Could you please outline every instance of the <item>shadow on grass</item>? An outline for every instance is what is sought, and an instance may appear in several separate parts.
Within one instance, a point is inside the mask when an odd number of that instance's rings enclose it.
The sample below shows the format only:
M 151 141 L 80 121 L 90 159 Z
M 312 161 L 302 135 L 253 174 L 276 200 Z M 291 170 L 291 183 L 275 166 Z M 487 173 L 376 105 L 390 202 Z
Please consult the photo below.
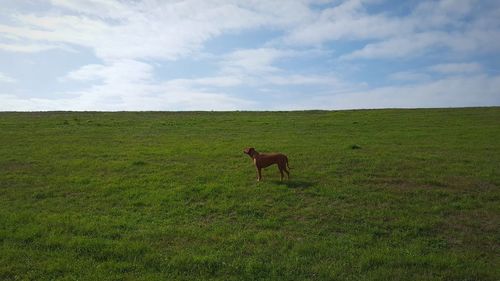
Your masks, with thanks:
M 304 181 L 298 180 L 286 180 L 282 181 L 273 181 L 273 183 L 280 185 L 285 185 L 289 188 L 293 188 L 304 189 L 311 187 L 315 185 L 315 183 L 311 182 Z

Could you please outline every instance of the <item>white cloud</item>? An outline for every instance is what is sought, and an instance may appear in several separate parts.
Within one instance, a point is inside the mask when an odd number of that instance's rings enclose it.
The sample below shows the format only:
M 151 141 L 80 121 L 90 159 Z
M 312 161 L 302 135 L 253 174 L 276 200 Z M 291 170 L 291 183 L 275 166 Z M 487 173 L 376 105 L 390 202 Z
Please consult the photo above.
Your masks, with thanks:
M 445 48 L 450 51 L 459 53 L 498 52 L 498 47 L 500 43 L 500 23 L 497 19 L 500 15 L 500 5 L 494 1 L 483 1 L 481 6 L 478 1 L 466 0 L 421 1 L 409 15 L 388 15 L 387 13 L 373 14 L 368 13 L 365 1 L 351 0 L 340 3 L 334 7 L 322 10 L 311 20 L 306 20 L 289 31 L 287 35 L 283 38 L 283 42 L 293 45 L 297 44 L 306 46 L 322 44 L 333 41 L 349 40 L 368 41 L 364 46 L 341 57 L 343 59 L 379 59 L 413 57 Z
M 104 65 L 100 64 L 94 64 L 86 65 L 76 70 L 69 73 L 64 79 L 69 79 L 85 81 L 100 80 L 104 80 L 104 82 L 109 84 L 118 83 L 148 82 L 152 80 L 154 68 L 149 64 L 134 60 L 117 60 Z
M 163 83 L 149 84 L 134 83 L 124 84 L 120 90 L 114 86 L 103 84 L 81 92 L 75 92 L 66 97 L 57 99 L 39 98 L 21 98 L 14 95 L 0 94 L 0 111 L 21 110 L 103 110 L 108 111 L 131 110 L 253 110 L 257 109 L 274 110 L 313 109 L 345 109 L 368 108 L 402 108 L 435 107 L 490 106 L 500 106 L 500 76 L 473 75 L 468 77 L 458 76 L 452 76 L 434 81 L 418 83 L 400 86 L 392 86 L 363 90 L 353 85 L 351 89 L 341 88 L 334 90 L 331 94 L 309 95 L 297 95 L 292 99 L 283 99 L 283 93 L 277 93 L 273 91 L 274 99 L 279 99 L 281 103 L 272 103 L 260 104 L 254 101 L 236 98 L 224 93 L 196 89 L 195 82 L 172 80 Z
M 86 82 L 92 82 L 91 86 L 82 90 L 58 94 L 62 97 L 52 99 L 46 98 L 28 98 L 24 99 L 11 95 L 2 95 L 3 102 L 0 110 L 103 110 L 107 111 L 126 110 L 231 110 L 252 106 L 254 102 L 240 98 L 233 97 L 223 92 L 215 90 L 208 90 L 202 87 L 208 86 L 215 87 L 228 87 L 237 85 L 241 82 L 235 77 L 210 77 L 195 79 L 176 79 L 165 81 L 157 81 L 154 76 L 154 68 L 149 64 L 133 60 L 118 60 L 103 64 L 93 64 L 84 66 L 71 72 L 60 81 L 65 82 L 76 80 Z
M 249 75 L 260 75 L 275 72 L 279 70 L 279 69 L 271 64 L 280 59 L 297 55 L 296 51 L 288 50 L 284 50 L 273 48 L 259 48 L 257 49 L 248 49 L 238 50 L 226 55 L 221 63 L 222 69 L 222 73 L 229 74 L 236 73 L 240 74 L 243 73 Z
M 11 16 L 17 24 L 14 26 L 10 25 L 0 24 L 0 34 L 11 40 L 16 40 L 24 44 L 40 44 L 44 45 L 65 44 L 73 44 L 88 47 L 102 44 L 111 39 L 107 35 L 111 34 L 112 27 L 103 21 L 82 16 L 62 15 L 38 16 L 31 14 L 18 14 Z M 9 43 L 5 43 L 5 45 L 20 45 L 16 41 Z
M 252 108 L 255 102 L 230 96 L 226 94 L 217 92 L 199 91 L 195 89 L 185 88 L 170 88 L 165 85 L 164 86 L 132 85 L 134 87 L 125 89 L 127 94 L 119 93 L 115 87 L 111 88 L 105 85 L 101 85 L 82 92 L 74 92 L 63 98 L 24 98 L 14 95 L 0 94 L 0 111 L 39 111 L 62 110 L 85 111 L 91 110 L 104 111 L 142 110 L 165 111 L 206 110 L 235 110 L 245 108 Z
M 30 53 L 35 53 L 48 50 L 55 49 L 60 49 L 68 51 L 73 51 L 70 47 L 58 44 L 46 44 L 28 43 L 24 44 L 18 43 L 0 43 L 0 50 L 9 51 L 9 52 Z
M 244 81 L 247 85 L 265 84 L 284 85 L 335 85 L 340 84 L 340 80 L 333 74 L 322 75 L 314 74 L 290 74 L 288 69 L 275 66 L 280 61 L 292 60 L 298 58 L 307 58 L 320 56 L 324 56 L 326 52 L 319 50 L 300 51 L 291 49 L 263 48 L 257 48 L 255 49 L 243 49 L 235 51 L 224 56 L 220 64 L 221 67 L 220 74 L 229 77 L 237 77 L 240 82 Z
M 457 107 L 480 106 L 500 106 L 500 76 L 475 75 L 467 77 L 450 77 L 434 81 L 400 86 L 391 86 L 372 89 L 352 91 L 341 93 L 334 93 L 326 95 L 314 97 L 300 102 L 300 106 L 287 104 L 281 105 L 288 108 L 348 109 L 365 108 L 407 108 L 430 107 Z
M 294 29 L 284 38 L 284 42 L 291 44 L 308 45 L 315 45 L 334 40 L 338 40 L 345 39 L 350 40 L 386 38 L 413 29 L 412 22 L 397 18 L 391 18 L 384 15 L 371 15 L 366 12 L 364 8 L 364 1 L 353 0 L 343 2 L 334 7 L 325 9 L 318 13 L 318 15 L 309 21 L 304 21 L 301 25 Z
M 416 28 L 421 30 L 426 29 L 445 26 L 460 27 L 464 24 L 461 19 L 469 15 L 478 1 L 476 0 L 442 0 L 440 1 L 421 1 L 411 13 L 410 17 L 416 24 Z
M 237 76 L 213 76 L 209 77 L 189 79 L 176 79 L 168 81 L 169 84 L 181 85 L 185 87 L 203 86 L 218 87 L 232 87 L 237 86 L 242 84 L 243 82 L 241 78 Z
M 465 20 L 478 6 L 477 1 L 465 0 L 423 1 L 408 15 L 369 14 L 365 6 L 372 1 L 349 0 L 321 10 L 310 7 L 311 1 L 223 1 L 197 1 L 193 0 L 173 2 L 167 1 L 135 1 L 131 2 L 92 0 L 52 0 L 54 7 L 70 13 L 63 15 L 56 13 L 49 15 L 19 14 L 12 16 L 17 25 L 0 25 L 0 32 L 5 38 L 21 40 L 21 44 L 15 42 L 3 43 L 3 49 L 23 51 L 20 45 L 33 44 L 23 50 L 33 51 L 59 47 L 63 44 L 74 44 L 91 48 L 101 59 L 154 59 L 173 60 L 200 50 L 204 42 L 225 32 L 236 31 L 262 27 L 282 29 L 287 33 L 281 41 L 293 45 L 316 45 L 335 40 L 372 40 L 363 48 L 343 57 L 345 58 L 387 58 L 392 54 L 396 57 L 419 54 L 432 47 L 445 47 L 455 51 L 475 52 L 495 49 L 500 41 L 499 23 L 495 20 L 500 13 L 498 5 L 491 1 L 487 1 L 484 9 L 494 7 L 486 11 L 481 10 L 481 16 Z
M 295 74 L 291 75 L 274 75 L 266 77 L 265 78 L 268 83 L 278 85 L 324 85 L 337 86 L 343 84 L 337 77 L 333 75 L 306 75 Z
M 67 9 L 71 11 L 98 17 L 103 18 L 121 19 L 134 15 L 130 8 L 134 6 L 134 3 L 130 3 L 130 6 L 127 6 L 124 2 L 104 0 L 53 0 L 49 1 L 55 6 L 58 6 Z
M 82 49 L 93 52 L 101 62 L 86 65 L 72 71 L 58 80 L 67 85 L 77 82 L 79 87 L 88 83 L 88 88 L 55 95 L 51 98 L 19 98 L 14 95 L 3 95 L 1 109 L 108 110 L 248 109 L 257 103 L 230 92 L 240 87 L 276 94 L 285 86 L 314 89 L 319 89 L 322 93 L 304 93 L 304 100 L 297 100 L 289 107 L 324 108 L 386 107 L 449 106 L 482 105 L 484 100 L 498 105 L 498 94 L 493 86 L 498 86 L 498 77 L 480 75 L 484 67 L 474 62 L 457 63 L 452 60 L 473 61 L 477 54 L 498 53 L 500 42 L 500 5 L 494 0 L 477 1 L 469 0 L 419 1 L 414 9 L 406 14 L 386 12 L 372 13 L 367 5 L 378 4 L 379 0 L 315 1 L 268 1 L 258 0 L 244 1 L 196 0 L 174 1 L 50 0 L 51 6 L 42 11 L 10 13 L 0 26 L 0 51 L 17 52 L 20 56 L 55 49 L 75 52 Z M 251 49 L 242 49 L 212 57 L 218 67 L 207 74 L 193 78 L 182 78 L 163 81 L 156 75 L 154 66 L 201 55 L 206 41 L 227 33 L 240 34 L 253 29 L 263 29 L 281 34 Z M 343 73 L 343 77 L 355 74 L 352 59 L 371 59 L 417 58 L 433 52 L 445 56 L 421 73 L 411 69 L 394 73 L 387 77 L 391 80 L 404 81 L 406 85 L 363 90 L 358 86 L 364 82 L 349 76 L 351 83 L 339 78 L 334 72 Z M 330 54 L 323 53 L 326 62 L 319 68 L 309 67 L 318 60 L 307 61 L 307 56 L 314 55 L 310 47 L 328 48 Z M 329 46 L 347 42 L 356 41 L 357 49 L 347 50 L 344 55 L 335 58 Z M 0 73 L 0 82 L 11 83 L 17 80 Z M 442 80 L 432 81 L 431 74 L 446 74 Z M 337 94 L 321 96 L 325 89 Z M 478 93 L 467 95 L 475 86 Z M 295 65 L 288 70 L 285 65 Z M 303 64 L 307 69 L 299 69 Z
M 414 57 L 421 56 L 443 48 L 449 51 L 461 54 L 474 54 L 486 52 L 497 52 L 496 48 L 500 43 L 500 31 L 496 30 L 481 30 L 474 28 L 461 32 L 431 31 L 416 33 L 410 33 L 405 35 L 397 36 L 388 39 L 367 44 L 362 48 L 340 57 L 342 59 L 384 59 Z
M 252 1 L 248 2 L 232 1 L 198 1 L 194 0 L 180 1 L 141 1 L 133 2 L 90 0 L 52 0 L 54 8 L 64 9 L 67 13 L 63 15 L 56 13 L 49 15 L 21 14 L 11 16 L 17 25 L 0 25 L 0 34 L 9 39 L 27 42 L 32 41 L 49 46 L 55 44 L 73 44 L 91 48 L 97 56 L 105 60 L 116 59 L 150 59 L 173 60 L 201 49 L 204 42 L 225 32 L 238 31 L 266 26 L 280 28 L 292 25 L 301 20 L 299 16 L 307 17 L 310 13 L 307 3 L 291 1 L 287 2 L 275 1 Z M 9 43 L 5 45 L 16 45 L 16 43 Z
M 17 82 L 17 80 L 1 72 L 0 73 L 0 83 L 13 83 Z
M 424 73 L 415 72 L 409 71 L 400 71 L 402 72 L 398 72 L 390 74 L 388 78 L 392 80 L 407 81 L 417 81 L 430 80 L 430 76 Z
M 482 71 L 482 67 L 480 64 L 476 63 L 450 63 L 446 64 L 440 64 L 429 67 L 429 70 L 440 73 L 447 74 L 457 74 L 464 73 L 464 74 L 481 72 Z
M 408 57 L 414 57 L 423 53 L 421 52 L 429 51 L 431 47 L 439 46 L 437 44 L 444 42 L 443 37 L 447 34 L 434 32 L 428 32 L 426 33 L 414 34 L 410 36 L 400 37 L 396 37 L 375 43 L 371 43 L 359 50 L 354 51 L 348 54 L 341 56 L 340 59 L 355 59 L 359 58 L 372 59 L 401 58 Z

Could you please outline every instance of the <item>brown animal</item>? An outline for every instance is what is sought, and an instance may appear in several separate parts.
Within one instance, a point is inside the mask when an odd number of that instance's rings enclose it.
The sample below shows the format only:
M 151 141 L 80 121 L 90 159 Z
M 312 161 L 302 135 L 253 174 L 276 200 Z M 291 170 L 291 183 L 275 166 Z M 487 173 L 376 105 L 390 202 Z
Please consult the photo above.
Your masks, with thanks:
M 288 165 L 288 159 L 286 155 L 279 153 L 259 153 L 253 148 L 245 148 L 243 152 L 251 157 L 257 170 L 257 181 L 262 180 L 261 169 L 277 163 L 281 176 L 280 179 L 282 181 L 284 177 L 284 173 L 285 171 L 289 180 L 289 171 L 287 170 L 287 166 L 289 170 L 290 168 Z

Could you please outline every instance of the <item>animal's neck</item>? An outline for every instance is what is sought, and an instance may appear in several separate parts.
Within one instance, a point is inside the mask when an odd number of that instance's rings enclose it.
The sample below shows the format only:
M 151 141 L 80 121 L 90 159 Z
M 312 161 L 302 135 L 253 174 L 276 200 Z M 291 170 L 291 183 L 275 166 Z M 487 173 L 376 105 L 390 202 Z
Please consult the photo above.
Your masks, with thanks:
M 257 151 L 254 151 L 251 156 L 254 160 L 259 154 Z

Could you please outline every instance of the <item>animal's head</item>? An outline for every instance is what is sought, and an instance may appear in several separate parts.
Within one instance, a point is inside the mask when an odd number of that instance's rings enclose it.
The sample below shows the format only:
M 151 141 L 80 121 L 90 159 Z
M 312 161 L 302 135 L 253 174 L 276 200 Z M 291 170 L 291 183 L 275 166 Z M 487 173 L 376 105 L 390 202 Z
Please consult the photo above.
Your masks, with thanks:
M 251 148 L 245 148 L 243 151 L 244 153 L 250 155 L 248 156 L 252 156 L 254 154 L 255 150 L 253 147 L 249 147 Z

